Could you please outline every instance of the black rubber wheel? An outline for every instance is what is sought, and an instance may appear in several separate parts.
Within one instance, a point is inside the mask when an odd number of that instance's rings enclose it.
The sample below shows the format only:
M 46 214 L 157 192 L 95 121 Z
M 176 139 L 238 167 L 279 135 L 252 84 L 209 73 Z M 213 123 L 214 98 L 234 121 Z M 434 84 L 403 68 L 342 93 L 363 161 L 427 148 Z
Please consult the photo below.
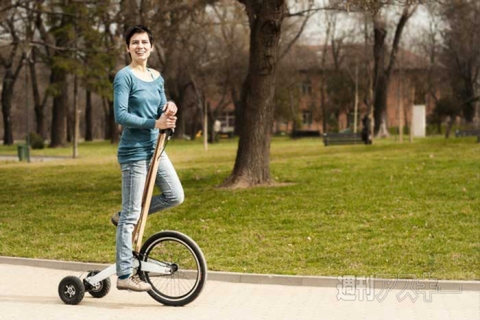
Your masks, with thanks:
M 111 286 L 111 283 L 110 278 L 106 278 L 94 286 L 88 285 L 90 284 L 85 284 L 86 291 L 93 297 L 96 298 L 102 298 L 108 294 L 110 290 Z M 100 270 L 93 270 L 88 273 L 87 278 L 90 277 L 94 276 L 100 272 Z
M 152 290 L 148 291 L 149 295 L 162 304 L 170 306 L 183 306 L 195 300 L 202 291 L 206 281 L 207 275 L 207 266 L 205 258 L 199 246 L 189 237 L 179 232 L 173 231 L 162 231 L 150 237 L 143 245 L 140 252 L 140 256 L 143 261 L 150 261 L 155 262 L 167 267 L 171 270 L 170 274 L 159 274 L 148 272 L 139 271 L 140 278 L 148 283 L 152 286 Z
M 85 293 L 85 289 L 83 284 L 81 280 L 77 277 L 73 276 L 68 276 L 63 278 L 58 287 L 58 292 L 61 299 L 65 304 L 75 305 L 81 302 L 83 298 Z

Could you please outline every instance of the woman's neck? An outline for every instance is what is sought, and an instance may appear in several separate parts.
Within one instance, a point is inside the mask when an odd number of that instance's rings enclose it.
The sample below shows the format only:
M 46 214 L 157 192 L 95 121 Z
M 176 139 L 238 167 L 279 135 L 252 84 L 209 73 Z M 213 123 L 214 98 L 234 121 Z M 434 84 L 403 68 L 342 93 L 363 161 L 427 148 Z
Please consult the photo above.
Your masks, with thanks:
M 145 72 L 147 71 L 147 67 L 146 63 L 142 64 L 144 63 L 139 64 L 139 63 L 132 62 L 130 65 L 130 68 L 136 71 L 141 72 Z

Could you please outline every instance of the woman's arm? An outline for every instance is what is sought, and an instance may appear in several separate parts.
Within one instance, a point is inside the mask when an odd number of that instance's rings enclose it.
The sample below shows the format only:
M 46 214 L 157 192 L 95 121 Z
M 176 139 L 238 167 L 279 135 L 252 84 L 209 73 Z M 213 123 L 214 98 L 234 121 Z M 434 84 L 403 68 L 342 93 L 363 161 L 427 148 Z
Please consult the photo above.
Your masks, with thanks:
M 116 75 L 114 82 L 114 109 L 115 121 L 116 123 L 126 127 L 141 128 L 146 128 L 150 129 L 155 128 L 155 119 L 150 119 L 139 117 L 135 115 L 128 112 L 128 105 L 131 83 L 127 77 Z

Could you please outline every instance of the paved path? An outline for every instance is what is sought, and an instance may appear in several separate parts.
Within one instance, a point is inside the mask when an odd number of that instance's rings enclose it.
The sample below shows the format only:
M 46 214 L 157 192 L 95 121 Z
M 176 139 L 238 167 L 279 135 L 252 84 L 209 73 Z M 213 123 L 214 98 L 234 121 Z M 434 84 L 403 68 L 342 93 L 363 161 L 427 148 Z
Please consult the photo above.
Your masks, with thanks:
M 30 156 L 30 162 L 45 162 L 59 160 L 72 159 L 72 157 L 60 156 Z M 0 161 L 11 162 L 19 162 L 19 160 L 18 156 L 10 155 L 0 155 Z M 23 160 L 23 162 L 28 162 L 25 160 Z
M 95 299 L 86 294 L 84 299 L 79 305 L 73 306 L 66 305 L 58 298 L 57 287 L 62 278 L 68 275 L 81 275 L 77 272 L 24 266 L 0 264 L 0 319 L 135 319 L 203 320 L 233 320 L 237 319 L 264 320 L 349 319 L 429 319 L 480 320 L 480 291 L 464 291 L 460 293 L 431 294 L 431 302 L 424 302 L 421 295 L 415 302 L 401 290 L 391 290 L 383 301 L 358 301 L 362 298 L 356 295 L 356 301 L 337 300 L 339 291 L 335 288 L 236 283 L 209 281 L 201 296 L 191 304 L 184 307 L 166 307 L 158 303 L 145 293 L 134 293 L 115 290 L 113 278 L 111 292 L 103 299 Z M 403 297 L 403 302 L 398 298 Z

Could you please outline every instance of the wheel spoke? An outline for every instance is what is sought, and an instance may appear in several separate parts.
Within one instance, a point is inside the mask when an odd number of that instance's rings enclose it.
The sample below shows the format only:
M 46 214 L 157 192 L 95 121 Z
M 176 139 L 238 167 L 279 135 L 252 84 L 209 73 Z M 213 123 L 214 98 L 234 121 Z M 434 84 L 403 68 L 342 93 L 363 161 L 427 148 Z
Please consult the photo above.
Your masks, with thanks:
M 154 299 L 168 305 L 183 305 L 192 301 L 196 298 L 202 289 L 205 281 L 204 276 L 206 272 L 206 265 L 203 255 L 197 245 L 189 238 L 179 233 L 173 232 L 164 232 L 154 236 L 145 243 L 142 249 L 144 259 L 171 268 L 171 274 L 161 274 L 157 273 L 141 272 L 141 277 L 146 281 L 152 285 L 152 289 L 149 293 Z

